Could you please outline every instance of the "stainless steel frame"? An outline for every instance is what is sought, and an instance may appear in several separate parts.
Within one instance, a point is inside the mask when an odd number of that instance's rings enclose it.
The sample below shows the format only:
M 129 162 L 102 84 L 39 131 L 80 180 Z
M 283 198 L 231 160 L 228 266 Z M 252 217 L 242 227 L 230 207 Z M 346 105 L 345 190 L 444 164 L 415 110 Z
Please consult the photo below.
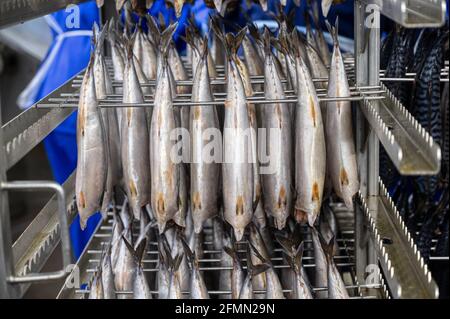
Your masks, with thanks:
M 440 168 L 440 148 L 383 85 L 383 81 L 413 81 L 414 74 L 407 74 L 405 78 L 386 78 L 379 65 L 380 45 L 380 30 L 376 23 L 382 13 L 404 26 L 410 27 L 441 26 L 445 15 L 445 0 L 385 1 L 355 0 L 355 56 L 346 58 L 346 65 L 352 84 L 352 96 L 344 99 L 355 102 L 356 122 L 356 142 L 361 186 L 354 214 L 345 215 L 346 221 L 343 225 L 354 237 L 354 252 L 351 253 L 354 285 L 349 287 L 358 291 L 357 296 L 405 298 L 414 297 L 434 298 L 438 296 L 435 283 L 383 186 L 379 182 L 379 165 L 378 160 L 380 141 L 401 173 L 411 175 L 436 173 Z M 30 182 L 20 183 L 7 181 L 6 172 L 47 136 L 52 130 L 76 109 L 79 96 L 77 92 L 83 73 L 80 73 L 40 102 L 1 127 L 0 132 L 0 298 L 19 298 L 23 295 L 31 282 L 50 279 L 66 275 L 65 269 L 53 274 L 38 274 L 62 237 L 63 249 L 63 262 L 66 267 L 70 262 L 67 228 L 76 213 L 74 198 L 74 174 L 61 186 L 46 182 L 42 183 Z M 8 197 L 8 192 L 15 188 L 27 189 L 46 186 L 58 191 L 14 244 L 11 239 Z M 84 2 L 67 0 L 54 1 L 46 0 L 5 0 L 0 3 L 0 27 L 19 22 L 60 9 L 71 3 Z M 98 226 L 98 231 L 77 264 L 80 268 L 83 282 L 88 282 L 93 270 L 90 259 L 95 260 L 96 249 L 110 230 L 108 220 Z M 101 107 L 128 107 L 121 102 L 120 95 L 114 94 L 99 102 Z M 64 287 L 59 297 L 80 296 L 87 291 L 78 291 Z M 378 282 L 368 284 L 368 276 L 372 269 L 379 266 Z M 257 92 L 251 100 L 254 104 L 269 103 L 263 97 L 262 92 Z M 175 102 L 180 105 L 192 105 L 189 95 L 181 95 Z M 291 103 L 297 101 L 292 91 L 286 91 L 287 98 L 279 103 Z M 133 107 L 152 107 L 154 97 L 146 96 L 145 103 Z M 224 95 L 222 91 L 216 94 L 216 102 L 207 104 L 223 105 Z M 326 96 L 326 91 L 318 91 L 321 101 L 338 100 Z M 441 81 L 448 81 L 448 62 L 441 74 Z M 214 257 L 206 257 L 209 269 L 220 269 L 212 264 Z M 264 83 L 264 78 L 253 77 L 252 83 Z M 224 79 L 219 77 L 212 84 L 224 84 Z M 190 81 L 180 81 L 178 85 L 192 85 Z M 223 65 L 217 68 L 223 73 Z M 219 295 L 227 292 L 211 292 Z M 328 79 L 313 79 L 317 82 Z M 114 83 L 117 88 L 122 83 Z M 154 82 L 146 84 L 152 86 Z

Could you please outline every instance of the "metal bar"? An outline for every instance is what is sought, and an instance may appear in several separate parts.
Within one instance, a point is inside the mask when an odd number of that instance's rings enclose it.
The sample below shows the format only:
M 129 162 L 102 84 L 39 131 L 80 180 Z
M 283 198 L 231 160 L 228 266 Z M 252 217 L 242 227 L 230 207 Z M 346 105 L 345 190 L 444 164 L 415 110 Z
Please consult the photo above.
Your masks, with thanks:
M 31 107 L 21 113 L 13 119 L 1 127 L 3 135 L 3 142 L 0 146 L 5 148 L 6 154 L 6 161 L 5 166 L 7 170 L 13 166 L 38 144 L 55 128 L 64 120 L 73 113 L 74 108 L 40 109 L 35 107 Z M 68 93 L 74 92 L 70 80 L 42 99 L 39 103 L 46 103 L 51 97 L 58 97 L 61 92 Z
M 385 275 L 385 279 L 394 298 L 412 298 L 423 299 L 438 298 L 439 294 L 439 290 L 431 275 L 425 262 L 415 244 L 413 239 L 382 182 L 379 180 L 380 196 L 371 196 L 365 197 L 359 194 L 360 200 L 362 204 L 364 212 L 369 221 L 371 231 L 375 240 L 375 245 L 380 256 L 379 260 Z
M 21 23 L 56 11 L 67 7 L 68 5 L 81 3 L 87 0 L 2 0 L 0 3 L 0 29 L 9 25 Z
M 405 27 L 410 28 L 440 27 L 445 24 L 446 4 L 446 0 L 382 0 L 384 1 L 376 0 L 361 0 L 371 8 L 376 7 L 384 15 L 390 18 L 399 24 Z
M 440 171 L 441 157 L 441 150 L 439 146 L 435 141 L 386 87 L 385 99 L 378 101 L 377 108 L 372 101 L 366 101 L 361 105 L 361 109 L 381 142 L 393 163 L 401 174 L 406 175 L 432 175 L 436 174 Z
M 63 264 L 63 270 L 39 274 L 35 273 L 31 273 L 19 276 L 13 273 L 6 280 L 11 283 L 24 283 L 50 280 L 63 278 L 66 274 L 65 269 L 71 262 L 71 248 L 66 211 L 65 191 L 60 184 L 52 181 L 14 181 L 10 182 L 1 182 L 0 187 L 3 190 L 28 191 L 51 190 L 55 191 L 57 199 L 58 213 L 60 229 L 61 245 Z

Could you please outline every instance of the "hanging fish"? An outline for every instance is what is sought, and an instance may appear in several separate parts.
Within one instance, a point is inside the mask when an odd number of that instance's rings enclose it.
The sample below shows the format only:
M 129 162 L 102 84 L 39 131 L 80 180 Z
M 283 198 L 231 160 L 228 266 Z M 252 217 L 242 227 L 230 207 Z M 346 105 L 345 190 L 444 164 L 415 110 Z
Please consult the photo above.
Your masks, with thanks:
M 121 140 L 121 155 L 123 166 L 123 170 L 124 184 L 130 207 L 135 219 L 140 220 L 140 213 L 144 206 L 150 202 L 150 197 L 149 134 L 146 112 L 144 108 L 131 106 L 123 109 L 121 128 L 122 139 Z M 127 104 L 140 103 L 144 102 L 143 95 L 139 81 L 136 65 L 136 60 L 131 51 L 131 43 L 128 49 L 124 76 L 123 89 L 123 103 Z
M 324 129 L 321 110 L 315 87 L 308 69 L 298 51 L 295 57 L 296 64 L 297 80 L 297 102 L 295 124 L 295 157 L 297 161 L 295 171 L 296 196 L 295 209 L 295 217 L 298 222 L 308 222 L 310 226 L 314 225 L 316 219 L 320 212 L 326 171 L 326 153 Z
M 173 107 L 171 87 L 169 76 L 169 67 L 167 63 L 168 44 L 177 25 L 172 25 L 163 32 L 162 37 L 162 48 L 163 56 L 160 57 L 162 65 L 162 69 L 158 76 L 158 82 L 155 93 L 155 104 L 152 116 L 150 136 L 150 150 L 151 180 L 151 197 L 152 209 L 158 222 L 159 232 L 163 232 L 167 222 L 173 218 L 178 211 L 180 206 L 179 189 L 181 163 L 176 163 L 171 157 L 171 152 L 177 142 L 170 138 L 171 133 L 177 126 Z
M 107 160 L 106 139 L 104 125 L 97 101 L 94 74 L 94 54 L 92 54 L 89 64 L 85 73 L 80 91 L 77 120 L 77 146 L 78 152 L 77 156 L 76 183 L 75 182 L 77 208 L 80 216 L 80 225 L 82 229 L 85 229 L 88 218 L 100 209 L 103 200 L 106 183 L 108 165 Z
M 251 220 L 258 201 L 255 201 L 254 175 L 253 154 L 254 156 L 253 144 L 248 145 L 248 135 L 250 135 L 250 143 L 252 143 L 252 138 L 251 133 L 246 135 L 252 128 L 249 116 L 245 89 L 241 73 L 242 67 L 242 63 L 237 56 L 237 50 L 241 43 L 246 33 L 247 29 L 245 28 L 235 36 L 230 33 L 223 37 L 224 43 L 226 43 L 228 59 L 227 84 L 227 95 L 225 105 L 225 117 L 223 143 L 224 155 L 226 157 L 222 166 L 224 211 L 224 216 L 226 221 L 231 224 L 235 232 L 236 240 L 241 241 L 246 227 Z
M 262 126 L 266 131 L 266 152 L 270 162 L 266 164 L 272 170 L 266 174 L 262 174 L 262 181 L 264 200 L 264 210 L 274 218 L 275 227 L 280 230 L 285 227 L 287 217 L 289 216 L 293 205 L 293 193 L 292 195 L 293 183 L 292 179 L 293 173 L 293 167 L 290 166 L 293 161 L 293 132 L 291 112 L 288 104 L 277 103 L 273 104 L 264 104 L 262 107 Z M 276 67 L 271 47 L 270 31 L 266 28 L 264 32 L 265 61 L 264 66 L 265 98 L 269 100 L 278 99 L 286 99 L 280 75 Z
M 121 179 L 121 173 L 122 171 L 120 159 L 120 147 L 119 128 L 116 111 L 112 108 L 101 108 L 102 120 L 105 133 L 105 146 L 108 168 L 104 196 L 102 202 L 101 211 L 104 219 L 106 219 L 106 215 L 113 196 L 113 188 L 118 185 Z M 94 67 L 94 74 L 96 94 L 98 100 L 106 99 L 108 95 L 113 94 L 113 87 L 105 62 L 103 54 L 103 47 L 106 34 L 106 25 L 100 33 L 96 24 L 94 27 L 95 50 Z
M 208 131 L 213 129 L 218 130 L 219 126 L 218 117 L 215 106 L 211 105 L 201 106 L 191 106 L 190 113 L 191 153 L 192 158 L 190 166 L 190 191 L 191 197 L 190 201 L 195 233 L 200 233 L 204 223 L 207 219 L 214 217 L 218 212 L 218 208 L 220 176 L 220 164 L 214 161 L 212 162 L 204 158 L 204 150 L 211 141 L 205 140 L 204 136 Z M 192 102 L 209 102 L 214 100 L 213 96 L 211 91 L 207 57 L 208 51 L 208 40 L 206 37 L 202 42 L 201 51 L 195 53 L 200 57 L 194 75 L 192 93 Z
M 329 166 L 329 173 L 333 188 L 339 198 L 343 199 L 345 204 L 349 209 L 353 210 L 353 197 L 359 189 L 359 184 L 352 124 L 351 102 L 347 101 L 341 101 L 339 102 L 328 102 L 326 106 L 326 115 L 327 163 Z M 338 26 L 338 21 L 337 19 L 335 29 L 328 24 L 327 25 L 333 37 L 334 47 L 330 69 L 328 92 L 328 97 L 346 97 L 350 96 L 349 86 L 341 53 L 339 47 L 337 28 Z

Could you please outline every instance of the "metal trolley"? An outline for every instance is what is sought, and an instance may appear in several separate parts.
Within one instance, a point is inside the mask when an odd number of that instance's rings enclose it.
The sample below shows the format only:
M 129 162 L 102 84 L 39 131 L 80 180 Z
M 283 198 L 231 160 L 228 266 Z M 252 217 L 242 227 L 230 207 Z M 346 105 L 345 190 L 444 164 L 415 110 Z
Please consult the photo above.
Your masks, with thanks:
M 404 175 L 432 175 L 440 171 L 440 147 L 382 83 L 386 81 L 414 81 L 414 74 L 406 74 L 405 78 L 392 79 L 384 77 L 384 71 L 380 69 L 380 30 L 376 25 L 381 15 L 386 15 L 400 25 L 411 28 L 438 27 L 445 23 L 446 2 L 442 0 L 387 1 L 359 0 L 354 4 L 355 55 L 346 57 L 345 62 L 351 83 L 351 97 L 343 99 L 354 102 L 356 110 L 356 137 L 360 182 L 360 188 L 355 211 L 348 211 L 338 203 L 332 206 L 340 226 L 339 249 L 336 262 L 342 273 L 351 298 L 439 298 L 439 289 L 387 191 L 379 178 L 379 152 L 380 142 L 399 172 Z M 74 276 L 79 276 L 81 283 L 88 283 L 99 260 L 102 248 L 111 234 L 111 218 L 102 221 L 76 264 L 72 263 L 68 227 L 77 213 L 74 197 L 75 171 L 62 185 L 49 181 L 8 181 L 5 173 L 27 154 L 77 108 L 78 92 L 83 74 L 81 72 L 48 96 L 7 123 L 2 124 L 0 131 L 0 298 L 21 298 L 32 283 L 68 277 L 59 294 L 58 298 L 82 298 L 89 290 L 69 285 Z M 8 196 L 9 191 L 30 191 L 43 189 L 53 190 L 55 194 L 16 241 L 12 243 Z M 59 10 L 69 5 L 84 2 L 80 0 L 2 0 L 0 4 L 0 28 Z M 213 248 L 205 230 L 204 257 L 200 260 L 201 270 L 207 272 L 227 270 L 220 265 L 220 255 Z M 61 243 L 63 268 L 59 271 L 47 273 L 40 272 L 59 243 Z M 144 272 L 157 272 L 157 254 L 155 242 L 150 242 L 144 262 Z M 100 107 L 124 107 L 120 95 L 114 94 L 99 102 Z M 276 268 L 288 267 L 283 261 L 281 249 L 277 248 L 272 261 Z M 263 92 L 257 92 L 248 100 L 256 105 L 271 102 L 264 99 Z M 174 105 L 192 105 L 189 95 L 179 95 Z M 292 91 L 286 91 L 286 98 L 279 103 L 296 103 L 296 97 Z M 146 95 L 145 102 L 134 107 L 152 107 L 154 97 Z M 224 84 L 223 66 L 216 66 L 223 76 L 213 80 L 212 85 Z M 215 102 L 206 104 L 223 104 L 224 93 L 215 93 Z M 441 73 L 441 81 L 448 81 L 448 61 Z M 320 101 L 337 100 L 326 96 L 326 92 L 318 90 Z M 305 268 L 315 267 L 313 259 L 306 254 Z M 228 291 L 210 290 L 210 295 L 228 295 Z M 252 83 L 264 83 L 263 77 L 252 77 Z M 191 86 L 192 80 L 177 82 L 177 85 Z M 315 291 L 327 290 L 327 287 L 314 287 Z M 367 138 L 361 133 L 367 130 L 370 134 Z M 103 14 L 108 15 L 109 10 L 105 8 Z M 114 86 L 120 87 L 121 83 L 114 82 Z M 154 80 L 145 85 L 155 85 Z M 318 82 L 328 79 L 313 79 Z M 440 258 L 448 261 L 448 256 Z

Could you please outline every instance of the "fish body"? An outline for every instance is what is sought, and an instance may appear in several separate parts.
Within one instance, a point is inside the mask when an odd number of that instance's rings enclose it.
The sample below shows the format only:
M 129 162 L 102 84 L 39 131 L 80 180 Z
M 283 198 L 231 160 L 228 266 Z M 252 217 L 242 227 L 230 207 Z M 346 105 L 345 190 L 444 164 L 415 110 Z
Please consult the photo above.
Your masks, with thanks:
M 104 255 L 102 259 L 102 265 L 101 263 L 102 272 L 101 276 L 103 291 L 103 298 L 106 299 L 116 299 L 116 296 L 114 282 L 114 277 L 112 265 L 111 260 L 110 248 L 109 248 Z
M 107 175 L 105 187 L 105 193 L 102 202 L 101 211 L 105 219 L 107 211 L 112 200 L 113 192 L 113 187 L 117 185 L 121 178 L 120 148 L 119 125 L 116 112 L 113 108 L 101 108 L 102 120 L 105 133 L 105 143 L 107 162 Z M 97 36 L 94 63 L 94 75 L 97 100 L 106 99 L 109 94 L 113 94 L 114 92 L 111 80 L 107 69 L 102 51 L 106 28 Z
M 313 245 L 314 255 L 314 262 L 315 264 L 314 271 L 315 269 L 314 278 L 315 287 L 328 287 L 328 265 L 327 260 L 320 241 L 318 232 L 315 228 L 311 228 L 312 241 Z M 317 298 L 324 299 L 328 297 L 328 291 L 319 291 L 315 294 Z
M 237 253 L 234 249 L 228 247 L 224 247 L 224 251 L 232 258 L 233 262 L 233 268 L 231 271 L 231 299 L 238 299 L 244 282 L 245 274 L 242 267 L 241 262 Z
M 220 164 L 214 161 L 210 162 L 204 158 L 204 151 L 210 141 L 204 137 L 208 130 L 219 130 L 219 122 L 215 106 L 195 106 L 191 107 L 190 112 L 191 154 L 192 158 L 190 166 L 190 177 L 191 209 L 195 232 L 200 233 L 202 229 L 204 222 L 218 213 L 218 202 L 220 177 Z M 200 60 L 195 72 L 192 93 L 192 102 L 208 102 L 214 100 L 212 95 L 206 55 L 208 51 L 205 48 L 203 52 L 205 54 Z M 205 39 L 205 45 L 208 45 Z
M 333 102 L 328 102 L 326 108 L 326 127 L 327 149 L 327 163 L 329 167 L 329 173 L 333 188 L 338 196 L 343 199 L 345 204 L 349 209 L 353 209 L 353 197 L 359 189 L 359 184 L 352 123 L 351 105 L 351 101 L 337 101 Z M 334 39 L 334 47 L 330 69 L 328 92 L 328 97 L 347 97 L 351 95 L 342 57 L 337 39 L 337 34 L 336 29 L 329 27 Z
M 292 179 L 293 171 L 291 164 L 293 161 L 293 131 L 291 115 L 289 105 L 278 103 L 273 104 L 263 104 L 262 120 L 263 126 L 266 130 L 266 152 L 270 161 L 267 166 L 271 168 L 271 171 L 261 175 L 264 200 L 264 210 L 274 218 L 275 227 L 280 230 L 285 227 L 287 217 L 289 216 L 292 208 L 293 195 L 292 193 L 293 183 Z M 269 100 L 278 99 L 285 99 L 284 91 L 280 76 L 274 62 L 274 57 L 270 49 L 270 38 L 265 40 L 266 49 L 264 69 L 265 85 L 265 98 Z M 266 29 L 265 37 L 268 37 L 267 31 Z
M 322 239 L 321 240 L 322 247 L 327 259 L 327 273 L 328 281 L 327 279 L 328 295 L 328 299 L 350 299 L 344 283 L 334 261 L 333 257 L 335 253 L 334 248 L 334 237 L 332 240 L 327 243 Z
M 133 289 L 136 266 L 132 250 L 127 247 L 127 239 L 122 235 L 119 245 L 120 245 L 117 259 L 115 265 L 113 269 L 114 273 L 114 284 L 117 292 L 128 291 L 132 291 Z M 134 295 L 126 294 L 120 294 L 119 292 L 118 297 L 120 299 L 132 299 Z M 125 231 L 131 233 L 130 229 Z
M 225 104 L 225 117 L 224 126 L 223 145 L 225 160 L 222 166 L 223 185 L 224 217 L 227 222 L 233 227 L 237 241 L 241 241 L 245 229 L 252 219 L 254 207 L 255 192 L 254 183 L 255 175 L 254 173 L 252 139 L 251 124 L 247 107 L 246 93 L 240 71 L 237 67 L 242 65 L 236 61 L 239 59 L 235 56 L 230 58 L 228 62 L 227 93 Z M 237 52 L 238 41 L 233 40 Z M 250 147 L 247 145 L 250 139 Z
M 75 187 L 76 191 L 76 201 L 78 210 L 80 217 L 80 226 L 84 230 L 88 218 L 100 209 L 103 199 L 107 175 L 107 156 L 105 131 L 103 126 L 102 117 L 97 101 L 94 75 L 93 68 L 93 60 L 92 57 L 84 77 L 80 92 L 77 120 L 77 148 L 78 152 L 77 156 L 76 183 Z
M 128 107 L 123 109 L 123 113 L 121 127 L 122 136 L 121 143 L 121 155 L 123 166 L 123 174 L 124 184 L 130 207 L 135 219 L 139 220 L 142 207 L 149 203 L 150 199 L 149 197 L 150 193 L 149 140 L 148 125 L 145 108 L 139 107 Z M 127 60 L 123 85 L 123 103 L 143 103 L 144 100 L 135 66 L 135 57 L 129 56 Z
M 90 289 L 88 297 L 88 299 L 104 299 L 104 295 L 102 282 L 101 277 L 101 267 L 99 267 L 94 275 L 90 284 Z
M 295 126 L 295 157 L 297 161 L 295 171 L 296 196 L 295 209 L 295 217 L 298 222 L 308 222 L 310 226 L 314 225 L 316 219 L 320 212 L 324 184 L 326 171 L 326 152 L 324 126 L 322 120 L 322 115 L 319 102 L 311 76 L 306 66 L 301 57 L 296 56 L 297 83 L 298 87 Z

